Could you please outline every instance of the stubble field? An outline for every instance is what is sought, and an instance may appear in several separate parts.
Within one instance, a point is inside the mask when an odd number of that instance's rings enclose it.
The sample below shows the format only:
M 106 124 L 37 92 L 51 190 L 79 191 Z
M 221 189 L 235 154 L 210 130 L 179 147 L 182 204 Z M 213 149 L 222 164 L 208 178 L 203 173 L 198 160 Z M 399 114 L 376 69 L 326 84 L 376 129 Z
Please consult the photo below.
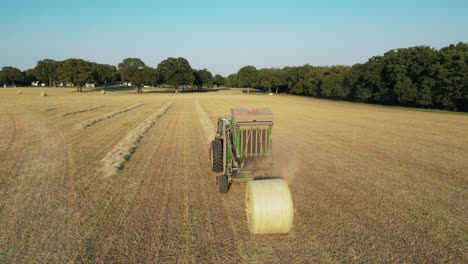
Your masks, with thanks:
M 118 91 L 102 95 L 98 92 L 77 93 L 70 89 L 47 89 L 49 96 L 41 98 L 39 89 L 30 88 L 17 95 L 16 89 L 0 89 L 0 263 L 133 262 L 234 263 L 395 262 L 448 262 L 459 263 L 468 261 L 468 115 L 423 111 L 287 96 L 248 95 L 236 90 L 199 93 L 169 93 L 159 90 L 147 90 L 145 94 L 137 95 L 130 91 Z M 218 115 L 228 114 L 231 107 L 272 107 L 275 120 L 273 132 L 274 172 L 289 182 L 295 208 L 294 228 L 286 235 L 251 235 L 247 228 L 244 203 L 245 185 L 235 184 L 227 195 L 218 194 L 214 174 L 210 169 L 208 136 Z M 121 171 L 114 173 L 109 168 L 109 153 L 121 153 L 116 148 L 125 148 L 129 138 L 153 116 L 154 126 L 146 130 Z M 169 107 L 161 116 L 154 116 L 162 107 Z

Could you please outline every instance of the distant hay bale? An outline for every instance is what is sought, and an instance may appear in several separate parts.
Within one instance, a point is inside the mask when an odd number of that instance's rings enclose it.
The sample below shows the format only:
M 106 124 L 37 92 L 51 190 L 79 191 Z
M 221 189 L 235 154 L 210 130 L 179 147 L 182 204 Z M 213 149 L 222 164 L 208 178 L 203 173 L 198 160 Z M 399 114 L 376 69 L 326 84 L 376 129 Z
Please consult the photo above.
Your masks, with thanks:
M 135 128 L 126 135 L 102 160 L 102 169 L 104 176 L 108 177 L 114 175 L 123 169 L 124 164 L 132 155 L 135 151 L 139 143 L 144 135 L 157 121 L 173 104 L 173 102 L 169 102 L 158 111 L 150 116 L 142 122 Z
M 48 95 L 47 92 L 42 91 L 41 94 L 42 97 L 44 97 Z
M 94 118 L 90 119 L 78 124 L 77 127 L 83 129 L 88 127 L 98 122 L 103 120 L 108 119 L 118 114 L 127 112 L 143 105 L 144 104 L 138 104 L 120 110 L 104 114 L 104 115 Z
M 102 94 L 106 94 L 106 91 L 105 90 L 101 90 L 100 94 L 101 93 Z
M 17 90 L 18 95 L 19 94 L 22 94 L 22 91 L 21 90 Z
M 272 96 L 273 96 L 273 93 L 270 93 L 267 95 Z

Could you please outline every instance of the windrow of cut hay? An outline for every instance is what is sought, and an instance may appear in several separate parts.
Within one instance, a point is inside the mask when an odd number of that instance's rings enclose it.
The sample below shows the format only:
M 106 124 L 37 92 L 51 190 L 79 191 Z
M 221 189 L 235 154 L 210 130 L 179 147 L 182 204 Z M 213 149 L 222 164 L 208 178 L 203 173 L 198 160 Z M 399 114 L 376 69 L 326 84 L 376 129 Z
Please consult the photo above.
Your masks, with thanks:
M 213 139 L 215 134 L 216 128 L 216 127 L 210 120 L 208 116 L 199 103 L 198 99 L 195 103 L 196 107 L 196 111 L 200 122 L 201 123 L 204 130 L 205 137 L 207 142 L 210 143 Z
M 158 111 L 150 116 L 141 123 L 134 129 L 127 134 L 102 160 L 102 168 L 104 175 L 108 177 L 114 175 L 123 168 L 124 164 L 131 156 L 134 152 L 143 136 L 157 121 L 173 104 L 173 102 L 169 102 Z
M 65 112 L 59 115 L 59 116 L 64 117 L 70 115 L 76 114 L 89 111 L 92 111 L 100 108 L 104 106 L 102 105 L 97 105 L 99 106 L 95 106 L 90 108 L 78 110 L 77 111 Z
M 101 116 L 87 120 L 77 125 L 78 128 L 84 129 L 94 124 L 103 120 L 111 118 L 116 115 L 127 112 L 134 109 L 139 107 L 143 105 L 144 104 L 138 104 L 122 109 L 118 110 L 113 112 L 107 113 Z
M 45 112 L 50 111 L 57 109 L 56 107 L 51 107 L 49 108 L 44 109 L 44 111 L 47 111 Z

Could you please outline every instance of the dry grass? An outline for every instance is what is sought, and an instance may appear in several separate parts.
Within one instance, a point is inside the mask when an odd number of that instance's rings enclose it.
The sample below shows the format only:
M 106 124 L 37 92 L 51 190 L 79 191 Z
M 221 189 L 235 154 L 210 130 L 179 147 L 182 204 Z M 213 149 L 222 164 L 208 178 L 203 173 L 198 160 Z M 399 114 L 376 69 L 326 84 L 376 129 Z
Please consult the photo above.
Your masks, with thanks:
M 60 114 L 61 117 L 63 117 L 76 114 L 86 112 L 95 110 L 103 107 L 103 105 L 97 105 L 99 106 L 89 107 L 91 108 L 82 109 L 74 111 L 66 112 Z
M 0 259 L 0 263 L 59 263 L 70 262 L 141 263 L 153 262 L 238 263 L 402 262 L 423 263 L 446 262 L 467 263 L 468 219 L 468 116 L 338 102 L 290 96 L 246 95 L 234 90 L 215 93 L 168 94 L 156 89 L 150 93 L 140 95 L 114 91 L 103 97 L 99 92 L 77 93 L 70 89 L 52 89 L 46 103 L 33 89 L 21 88 L 24 95 L 18 96 L 15 89 L 0 89 Z M 252 236 L 247 228 L 244 203 L 245 185 L 234 185 L 227 195 L 218 195 L 214 175 L 210 170 L 207 139 L 218 115 L 229 114 L 230 107 L 271 107 L 274 113 L 273 150 L 275 157 L 275 173 L 289 182 L 295 209 L 294 226 L 288 235 Z M 117 177 L 102 177 L 102 160 L 141 124 L 167 103 L 173 101 L 174 105 L 146 133 Z M 85 129 L 77 129 L 75 125 L 140 102 L 144 104 L 136 111 L 129 111 L 101 121 Z M 106 104 L 105 108 L 60 118 L 52 111 L 43 111 L 45 107 L 54 106 L 66 113 L 82 109 L 84 103 L 91 105 Z
M 115 174 L 123 168 L 124 164 L 131 156 L 134 152 L 137 147 L 143 136 L 157 121 L 172 105 L 174 103 L 169 102 L 157 112 L 150 116 L 146 119 L 134 129 L 127 134 L 115 147 L 112 151 L 110 151 L 102 161 L 103 165 L 102 170 L 105 176 L 111 176 Z
M 78 124 L 77 127 L 84 129 L 94 124 L 103 120 L 111 118 L 116 115 L 127 112 L 134 109 L 139 107 L 143 105 L 144 104 L 137 104 L 132 106 L 115 111 L 108 113 L 105 114 L 98 117 L 87 120 Z
M 203 109 L 200 105 L 198 99 L 195 103 L 198 118 L 204 130 L 205 137 L 207 142 L 210 143 L 213 139 L 215 135 L 216 129 L 216 127 L 211 121 Z

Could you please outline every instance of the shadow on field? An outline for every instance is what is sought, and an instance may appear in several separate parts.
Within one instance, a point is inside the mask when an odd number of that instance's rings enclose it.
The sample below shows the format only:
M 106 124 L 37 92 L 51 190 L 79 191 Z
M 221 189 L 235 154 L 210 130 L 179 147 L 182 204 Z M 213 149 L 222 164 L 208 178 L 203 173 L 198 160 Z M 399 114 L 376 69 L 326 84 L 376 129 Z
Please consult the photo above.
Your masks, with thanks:
M 242 93 L 246 94 L 250 93 L 248 94 L 265 94 L 265 92 L 261 90 L 254 89 L 250 89 L 250 91 L 246 90 L 248 89 L 244 89 L 243 88 Z
M 133 87 L 129 86 L 110 86 L 108 87 L 99 87 L 92 89 L 88 90 L 91 91 L 99 91 L 103 90 L 107 91 L 122 92 L 134 91 L 137 90 Z
M 215 89 L 206 89 L 206 88 L 202 90 L 201 91 L 196 89 L 178 90 L 178 93 L 188 93 L 186 94 L 195 93 L 205 93 L 216 92 L 224 90 L 230 90 L 226 88 L 220 88 L 219 90 Z M 159 88 L 161 89 L 149 90 L 143 92 L 146 93 L 175 93 L 175 89 L 173 88 L 167 89 L 163 89 Z

